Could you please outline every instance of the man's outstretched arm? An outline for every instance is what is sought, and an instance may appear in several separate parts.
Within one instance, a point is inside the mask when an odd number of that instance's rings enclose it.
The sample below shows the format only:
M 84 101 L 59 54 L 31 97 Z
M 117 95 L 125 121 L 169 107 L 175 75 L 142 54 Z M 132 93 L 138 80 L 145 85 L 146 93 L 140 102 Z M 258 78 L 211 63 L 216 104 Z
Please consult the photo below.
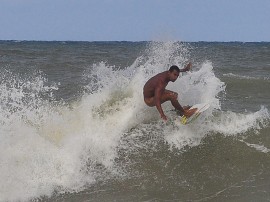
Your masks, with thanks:
M 185 68 L 181 69 L 180 68 L 180 72 L 185 72 L 190 70 L 192 65 L 190 61 L 186 66 Z

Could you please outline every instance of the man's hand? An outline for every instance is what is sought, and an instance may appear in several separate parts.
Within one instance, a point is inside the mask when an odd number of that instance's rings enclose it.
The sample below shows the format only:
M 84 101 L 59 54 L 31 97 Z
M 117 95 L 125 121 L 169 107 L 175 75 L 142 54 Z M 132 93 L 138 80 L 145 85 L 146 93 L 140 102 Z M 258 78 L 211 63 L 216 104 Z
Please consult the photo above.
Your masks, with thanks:
M 182 70 L 183 72 L 190 71 L 192 65 L 190 61 L 183 70 L 182 68 Z
M 163 114 L 162 116 L 161 114 L 161 118 L 165 121 L 167 121 L 167 117 Z

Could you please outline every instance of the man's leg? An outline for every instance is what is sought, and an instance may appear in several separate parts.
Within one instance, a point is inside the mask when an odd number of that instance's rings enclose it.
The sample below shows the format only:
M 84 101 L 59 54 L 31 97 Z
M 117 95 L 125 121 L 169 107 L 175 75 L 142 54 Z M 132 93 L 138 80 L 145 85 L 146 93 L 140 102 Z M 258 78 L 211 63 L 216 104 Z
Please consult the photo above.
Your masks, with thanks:
M 185 111 L 178 101 L 178 94 L 175 92 L 169 90 L 165 90 L 163 94 L 162 95 L 161 99 L 161 103 L 163 103 L 167 101 L 171 101 L 171 103 L 174 107 L 176 109 L 179 111 L 180 111 L 181 115 Z
M 163 103 L 167 101 L 171 101 L 171 103 L 174 107 L 174 108 L 180 112 L 180 115 L 183 115 L 185 110 L 186 113 L 187 111 L 188 110 L 188 114 L 185 115 L 190 116 L 191 116 L 196 110 L 197 109 L 187 110 L 191 107 L 188 106 L 186 107 L 182 107 L 178 101 L 178 94 L 174 92 L 169 90 L 165 90 L 161 97 L 161 103 Z M 155 102 L 154 97 L 150 97 L 152 98 L 144 98 L 145 103 L 149 106 L 151 107 L 155 106 Z
M 161 104 L 167 101 L 171 101 L 172 105 L 178 110 L 181 111 L 181 107 L 182 108 L 177 99 L 178 95 L 178 94 L 172 91 L 166 90 L 165 90 L 163 94 L 161 96 Z M 144 98 L 145 103 L 149 106 L 151 107 L 155 106 L 155 102 L 154 97 L 150 97 L 152 98 Z

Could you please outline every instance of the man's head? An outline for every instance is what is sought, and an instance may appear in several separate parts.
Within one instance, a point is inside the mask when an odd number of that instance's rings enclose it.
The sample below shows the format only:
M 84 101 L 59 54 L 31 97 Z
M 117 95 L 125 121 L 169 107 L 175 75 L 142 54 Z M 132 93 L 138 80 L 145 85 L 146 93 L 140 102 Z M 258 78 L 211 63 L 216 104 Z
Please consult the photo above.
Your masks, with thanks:
M 180 68 L 179 70 L 178 66 L 174 65 L 170 67 L 169 72 L 169 77 L 170 81 L 175 82 L 178 77 L 180 72 Z
M 169 71 L 172 72 L 175 70 L 176 71 L 179 73 L 180 73 L 180 70 L 178 66 L 174 65 L 170 67 Z

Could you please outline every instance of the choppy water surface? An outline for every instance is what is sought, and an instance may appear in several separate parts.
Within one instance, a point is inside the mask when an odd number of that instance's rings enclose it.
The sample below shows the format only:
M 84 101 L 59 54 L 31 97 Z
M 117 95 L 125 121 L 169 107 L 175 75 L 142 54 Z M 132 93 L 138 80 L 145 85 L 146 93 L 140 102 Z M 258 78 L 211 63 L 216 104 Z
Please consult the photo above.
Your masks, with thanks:
M 30 42 L 0 41 L 0 201 L 265 201 L 269 200 L 270 180 L 270 126 L 269 106 L 270 100 L 270 43 L 221 43 L 137 42 Z M 179 92 L 179 100 L 183 105 L 207 102 L 212 105 L 200 118 L 190 125 L 181 125 L 175 112 L 169 102 L 163 105 L 165 111 L 170 120 L 166 124 L 161 120 L 156 109 L 147 107 L 143 102 L 142 89 L 145 82 L 151 77 L 175 64 L 182 67 L 190 61 L 194 64 L 192 71 L 184 74 L 174 83 L 169 84 L 168 89 Z

